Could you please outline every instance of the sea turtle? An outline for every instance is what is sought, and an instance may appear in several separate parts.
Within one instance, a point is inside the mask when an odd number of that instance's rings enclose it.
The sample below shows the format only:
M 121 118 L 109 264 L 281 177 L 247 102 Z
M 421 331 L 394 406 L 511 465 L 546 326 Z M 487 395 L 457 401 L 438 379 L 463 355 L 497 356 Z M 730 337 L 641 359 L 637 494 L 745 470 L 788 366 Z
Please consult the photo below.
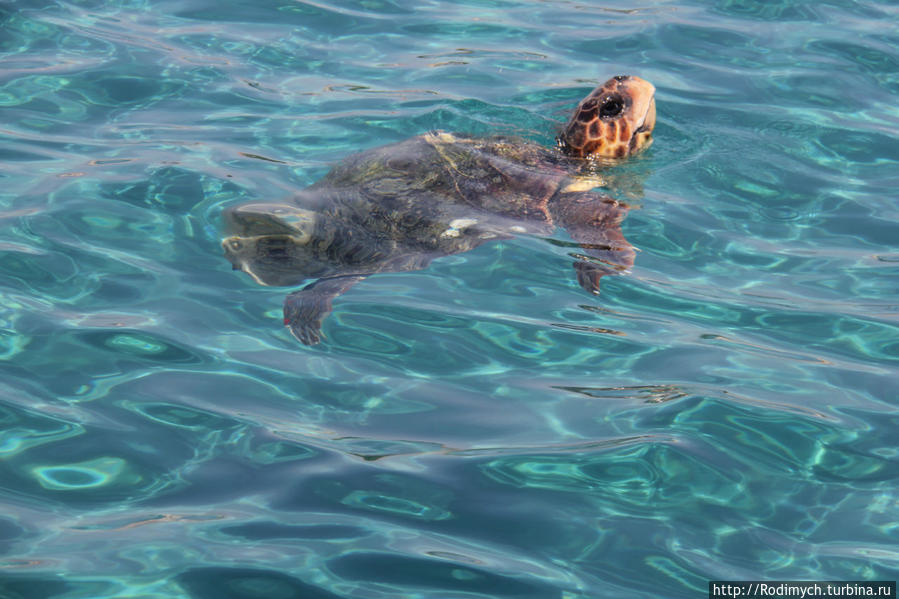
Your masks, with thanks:
M 592 190 L 602 183 L 595 170 L 601 161 L 629 156 L 649 146 L 656 115 L 653 85 L 635 76 L 615 76 L 583 98 L 552 149 L 509 136 L 477 138 L 437 131 L 353 155 L 334 167 L 324 178 L 285 201 L 248 203 L 227 209 L 223 215 L 229 235 L 221 242 L 228 261 L 263 285 L 296 286 L 308 279 L 317 280 L 287 296 L 284 305 L 284 323 L 298 340 L 308 345 L 320 342 L 322 320 L 330 313 L 333 299 L 372 273 L 422 270 L 433 258 L 468 251 L 484 243 L 522 233 L 549 235 L 557 225 L 564 227 L 583 250 L 574 263 L 579 284 L 589 292 L 598 293 L 600 277 L 625 270 L 633 264 L 634 250 L 619 230 L 628 206 Z

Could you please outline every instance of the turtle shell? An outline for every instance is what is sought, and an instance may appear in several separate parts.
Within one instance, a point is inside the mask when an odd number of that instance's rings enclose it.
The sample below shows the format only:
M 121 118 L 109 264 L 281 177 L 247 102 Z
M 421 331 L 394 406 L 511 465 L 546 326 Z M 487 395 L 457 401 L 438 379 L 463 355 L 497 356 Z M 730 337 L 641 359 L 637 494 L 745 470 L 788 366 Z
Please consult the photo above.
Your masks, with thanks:
M 437 131 L 352 156 L 338 165 L 307 191 L 322 196 L 336 196 L 336 212 L 331 218 L 364 219 L 366 228 L 399 239 L 439 237 L 451 220 L 475 212 L 488 216 L 536 223 L 548 221 L 547 202 L 569 178 L 564 158 L 535 144 L 502 136 L 476 140 Z

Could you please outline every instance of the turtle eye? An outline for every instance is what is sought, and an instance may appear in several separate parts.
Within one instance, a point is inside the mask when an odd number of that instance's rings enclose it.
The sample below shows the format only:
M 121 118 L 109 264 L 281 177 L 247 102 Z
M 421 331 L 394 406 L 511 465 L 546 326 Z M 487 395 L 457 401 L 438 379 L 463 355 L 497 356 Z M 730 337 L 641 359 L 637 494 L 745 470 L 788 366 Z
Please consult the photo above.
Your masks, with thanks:
M 599 110 L 599 116 L 603 118 L 609 118 L 617 116 L 621 113 L 624 107 L 624 103 L 622 97 L 616 94 L 617 95 L 610 95 L 603 100 Z
M 242 244 L 240 241 L 236 240 L 231 240 L 229 244 L 233 251 L 234 250 L 239 250 L 242 248 Z

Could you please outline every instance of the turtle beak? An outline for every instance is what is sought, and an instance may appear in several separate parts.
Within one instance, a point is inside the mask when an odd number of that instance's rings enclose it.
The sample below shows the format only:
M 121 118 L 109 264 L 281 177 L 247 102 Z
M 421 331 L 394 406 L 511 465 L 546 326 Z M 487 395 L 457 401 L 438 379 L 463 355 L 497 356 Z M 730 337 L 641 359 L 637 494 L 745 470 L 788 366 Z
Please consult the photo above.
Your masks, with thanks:
M 626 92 L 630 95 L 632 102 L 632 115 L 634 127 L 632 136 L 628 147 L 628 153 L 634 153 L 648 147 L 652 140 L 651 135 L 656 122 L 655 87 L 647 81 L 635 76 L 631 76 L 625 81 Z
M 225 238 L 222 242 L 225 258 L 232 264 L 232 270 L 245 272 L 257 283 L 264 286 L 279 286 L 296 284 L 297 280 L 296 274 L 279 268 L 277 264 L 273 265 L 266 260 L 265 248 L 259 248 L 268 238 L 261 236 L 254 236 L 246 237 L 233 236 Z M 280 235 L 280 239 L 289 239 L 285 236 Z
M 247 255 L 253 251 L 248 246 L 248 239 L 235 236 L 231 236 L 222 240 L 221 245 L 226 258 L 231 262 L 232 270 L 236 271 L 240 271 L 244 270 Z

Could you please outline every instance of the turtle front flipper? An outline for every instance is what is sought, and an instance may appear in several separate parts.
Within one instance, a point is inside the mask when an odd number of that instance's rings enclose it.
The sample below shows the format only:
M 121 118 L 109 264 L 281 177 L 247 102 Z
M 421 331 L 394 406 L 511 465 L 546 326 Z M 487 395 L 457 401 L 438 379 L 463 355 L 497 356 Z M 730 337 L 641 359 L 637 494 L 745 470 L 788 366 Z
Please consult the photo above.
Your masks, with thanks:
M 574 256 L 578 258 L 574 265 L 578 282 L 587 292 L 599 294 L 601 277 L 611 274 L 616 274 L 628 270 L 634 264 L 635 250 L 623 236 L 620 225 L 628 210 L 627 205 L 620 203 L 609 197 L 593 193 L 562 193 L 550 206 L 554 221 L 565 228 L 584 251 L 584 256 Z
M 321 340 L 321 328 L 323 320 L 332 311 L 332 300 L 358 282 L 364 279 L 365 275 L 347 275 L 329 278 L 324 278 L 310 284 L 298 291 L 291 293 L 285 298 L 284 307 L 284 323 L 288 328 L 292 335 L 305 345 L 315 345 Z

